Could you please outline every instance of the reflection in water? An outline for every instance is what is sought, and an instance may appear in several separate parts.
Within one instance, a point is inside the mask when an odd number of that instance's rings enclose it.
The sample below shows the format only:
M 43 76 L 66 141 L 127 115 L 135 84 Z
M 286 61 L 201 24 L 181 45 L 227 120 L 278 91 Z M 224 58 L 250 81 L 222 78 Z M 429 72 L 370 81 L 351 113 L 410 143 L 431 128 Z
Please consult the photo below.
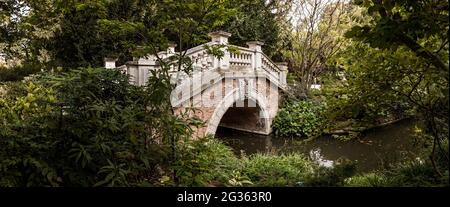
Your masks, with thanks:
M 333 167 L 334 161 L 325 159 L 323 155 L 321 153 L 321 149 L 319 148 L 315 149 L 313 149 L 309 151 L 309 155 L 311 159 L 312 160 L 318 164 L 319 166 L 328 167 Z
M 358 162 L 358 168 L 362 171 L 368 171 L 378 169 L 387 162 L 391 162 L 396 161 L 402 157 L 407 156 L 414 159 L 416 148 L 413 144 L 413 129 L 416 123 L 411 120 L 405 120 L 395 124 L 381 128 L 375 130 L 367 133 L 358 139 L 346 142 L 337 140 L 329 136 L 324 136 L 307 143 L 299 143 L 300 139 L 284 138 L 247 133 L 223 128 L 219 128 L 216 134 L 217 137 L 233 148 L 237 155 L 242 151 L 247 154 L 262 153 L 277 154 L 295 152 L 304 154 L 324 166 L 332 166 L 333 163 L 340 158 L 345 158 Z

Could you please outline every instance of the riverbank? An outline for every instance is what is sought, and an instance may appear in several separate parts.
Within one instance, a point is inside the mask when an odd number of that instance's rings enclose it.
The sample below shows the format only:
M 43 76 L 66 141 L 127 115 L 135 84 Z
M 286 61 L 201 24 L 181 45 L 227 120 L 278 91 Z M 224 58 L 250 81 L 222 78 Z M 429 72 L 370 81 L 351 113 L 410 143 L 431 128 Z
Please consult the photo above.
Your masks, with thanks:
M 252 134 L 224 128 L 219 129 L 216 136 L 226 144 L 234 149 L 235 152 L 238 156 L 242 151 L 248 155 L 258 153 L 276 154 L 291 153 L 300 153 L 307 156 L 314 152 L 320 154 L 325 161 L 334 162 L 339 159 L 348 159 L 358 163 L 358 169 L 363 172 L 381 169 L 386 164 L 400 160 L 406 156 L 411 159 L 414 159 L 414 155 L 421 149 L 414 143 L 414 135 L 418 122 L 412 119 L 405 119 L 392 124 L 379 127 L 375 130 L 371 130 L 366 132 L 360 137 L 356 139 L 347 141 L 337 140 L 330 136 L 322 136 L 307 142 L 302 142 L 295 138 L 290 138 L 276 137 L 273 135 L 266 136 Z
M 438 176 L 434 173 L 433 168 L 428 160 L 417 155 L 415 159 L 392 162 L 390 167 L 368 172 L 357 171 L 358 164 L 348 159 L 338 159 L 330 163 L 319 154 L 306 155 L 298 152 L 280 153 L 263 153 L 259 152 L 251 154 L 243 153 L 239 155 L 219 139 L 206 137 L 195 141 L 184 143 L 179 150 L 180 155 L 179 160 L 182 164 L 177 167 L 179 178 L 179 186 L 270 186 L 325 187 L 365 186 L 369 187 L 400 186 L 448 186 L 448 177 Z M 164 186 L 171 185 L 169 178 Z M 446 167 L 444 163 L 440 161 L 440 166 Z

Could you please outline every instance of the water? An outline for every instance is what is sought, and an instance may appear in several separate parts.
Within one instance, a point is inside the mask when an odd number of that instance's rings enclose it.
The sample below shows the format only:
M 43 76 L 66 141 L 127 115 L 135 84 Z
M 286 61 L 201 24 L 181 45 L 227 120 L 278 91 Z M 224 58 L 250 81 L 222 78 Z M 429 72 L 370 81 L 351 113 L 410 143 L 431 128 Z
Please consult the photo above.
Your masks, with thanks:
M 416 122 L 412 120 L 404 120 L 394 124 L 380 128 L 367 132 L 359 138 L 351 141 L 342 141 L 335 139 L 330 136 L 323 136 L 306 143 L 298 142 L 302 139 L 282 138 L 278 137 L 253 134 L 219 127 L 216 136 L 226 144 L 232 147 L 236 154 L 240 155 L 242 150 L 248 155 L 260 152 L 261 153 L 277 154 L 293 152 L 302 153 L 318 161 L 320 165 L 330 166 L 339 159 L 347 159 L 358 162 L 358 169 L 363 172 L 379 169 L 385 164 L 389 162 L 395 162 L 402 158 L 407 157 L 414 158 L 418 149 L 414 142 L 414 130 Z

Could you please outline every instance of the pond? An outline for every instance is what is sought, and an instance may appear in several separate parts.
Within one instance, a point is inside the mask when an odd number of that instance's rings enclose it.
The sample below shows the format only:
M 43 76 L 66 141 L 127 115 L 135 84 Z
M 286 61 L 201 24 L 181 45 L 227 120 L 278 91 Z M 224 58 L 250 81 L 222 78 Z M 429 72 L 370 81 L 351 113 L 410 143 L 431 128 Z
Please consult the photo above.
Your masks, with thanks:
M 417 157 L 418 147 L 415 142 L 414 131 L 417 121 L 407 119 L 394 124 L 368 131 L 359 138 L 348 141 L 337 140 L 330 136 L 323 136 L 306 143 L 298 142 L 302 139 L 276 137 L 272 135 L 261 135 L 243 132 L 226 128 L 219 127 L 215 135 L 226 144 L 233 148 L 234 152 L 239 155 L 243 152 L 248 155 L 256 153 L 262 153 L 277 154 L 294 152 L 298 153 L 302 153 L 319 162 L 319 164 L 326 166 L 330 166 L 339 159 L 345 158 L 357 162 L 358 171 L 365 172 L 380 169 L 384 164 L 394 162 L 406 157 L 413 158 Z

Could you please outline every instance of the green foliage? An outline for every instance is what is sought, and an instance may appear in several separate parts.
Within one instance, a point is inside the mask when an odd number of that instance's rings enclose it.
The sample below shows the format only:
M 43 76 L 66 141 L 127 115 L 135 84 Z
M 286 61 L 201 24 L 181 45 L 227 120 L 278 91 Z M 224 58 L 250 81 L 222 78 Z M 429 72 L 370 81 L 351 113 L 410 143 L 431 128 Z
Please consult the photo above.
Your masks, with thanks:
M 448 173 L 448 165 L 447 170 L 443 176 L 437 176 L 434 171 L 433 167 L 429 161 L 425 161 L 418 159 L 420 160 L 410 161 L 406 162 L 397 164 L 390 169 L 385 170 L 377 172 L 360 175 L 349 178 L 345 180 L 345 186 L 356 187 L 400 187 L 398 186 L 407 187 L 440 187 L 449 186 Z
M 363 6 L 367 7 L 372 19 L 369 23 L 362 26 L 355 26 L 346 35 L 358 41 L 352 44 L 342 53 L 338 55 L 337 62 L 343 68 L 346 79 L 340 87 L 341 91 L 333 89 L 328 101 L 330 123 L 351 119 L 352 127 L 368 126 L 409 115 L 416 115 L 425 121 L 426 138 L 433 148 L 430 152 L 432 162 L 436 162 L 436 153 L 442 153 L 442 148 L 437 146 L 448 139 L 448 13 L 448 1 L 359 1 Z M 438 167 L 433 166 L 435 173 L 440 175 Z
M 353 187 L 354 186 L 358 187 L 362 186 L 367 187 L 396 187 L 400 186 L 409 187 L 442 187 L 449 186 L 448 142 L 444 141 L 441 146 L 443 150 L 436 153 L 434 161 L 434 165 L 438 168 L 441 174 L 437 174 L 431 159 L 427 159 L 430 154 L 431 147 L 426 148 L 413 160 L 407 160 L 397 163 L 393 163 L 380 170 L 347 178 L 344 185 Z M 426 137 L 424 141 L 429 141 Z
M 343 73 L 346 78 L 345 84 L 338 86 L 325 86 L 323 90 L 329 97 L 328 102 L 330 106 L 330 114 L 348 119 L 358 119 L 364 122 L 369 122 L 381 118 L 386 118 L 391 115 L 401 116 L 406 110 L 411 109 L 405 97 L 402 97 L 393 90 L 409 91 L 413 86 L 409 81 L 419 74 L 411 73 L 411 65 L 420 64 L 420 60 L 415 59 L 411 53 L 400 49 L 396 51 L 391 51 L 387 50 L 383 51 L 369 48 L 363 44 L 356 44 L 352 47 L 349 47 L 345 54 L 341 54 L 341 63 L 345 70 Z
M 253 182 L 254 186 L 295 186 L 297 183 L 305 180 L 307 174 L 311 172 L 314 164 L 306 158 L 300 154 L 280 155 L 275 156 L 259 154 L 256 154 L 244 159 L 242 173 L 248 176 L 249 179 Z
M 424 186 L 435 185 L 440 182 L 436 182 L 436 175 L 430 162 L 425 162 L 422 160 L 416 160 L 411 162 L 401 163 L 394 166 L 393 165 L 393 169 L 388 170 L 385 174 L 389 178 L 390 182 L 389 184 L 393 186 Z M 448 184 L 448 178 L 447 180 L 447 186 Z
M 149 9 L 148 14 L 144 15 L 141 10 L 149 7 L 145 4 L 149 4 L 154 1 L 144 1 L 143 7 L 138 7 L 137 2 L 116 0 L 114 1 L 97 1 L 73 2 L 61 5 L 54 5 L 56 8 L 55 12 L 63 17 L 60 22 L 60 29 L 55 32 L 55 36 L 44 46 L 51 52 L 54 65 L 68 67 L 93 66 L 98 67 L 103 65 L 103 58 L 108 57 L 117 57 L 121 62 L 131 59 L 131 52 L 138 45 L 143 43 L 142 37 L 137 38 L 137 34 L 143 33 L 145 38 L 150 38 L 142 31 L 145 23 L 154 10 Z M 130 12 L 119 12 L 124 9 L 128 9 Z M 123 7 L 118 11 L 117 5 Z
M 42 68 L 38 65 L 26 64 L 25 65 L 17 66 L 12 68 L 0 67 L 0 82 L 11 81 L 18 81 L 31 74 L 37 73 Z
M 439 102 L 445 102 L 447 94 L 446 89 L 448 83 L 445 78 L 436 71 L 430 70 L 429 65 L 422 58 L 417 56 L 406 48 L 401 46 L 395 50 L 387 49 L 383 50 L 370 47 L 363 43 L 354 43 L 339 54 L 336 61 L 340 68 L 338 77 L 332 78 L 329 83 L 324 84 L 322 88 L 322 94 L 325 98 L 328 108 L 326 113 L 328 122 L 335 126 L 329 126 L 330 130 L 348 127 L 356 128 L 371 126 L 412 115 L 431 114 L 423 110 L 429 110 L 431 100 L 441 99 L 435 103 L 437 108 L 445 107 Z M 344 121 L 349 123 L 343 125 Z
M 355 1 L 356 4 L 366 7 L 373 19 L 370 24 L 354 27 L 347 33 L 347 37 L 349 37 L 369 43 L 371 46 L 379 48 L 390 48 L 395 50 L 399 46 L 406 46 L 418 56 L 424 58 L 425 61 L 431 64 L 443 75 L 448 76 L 448 36 L 449 22 L 448 1 L 442 1 L 410 0 L 397 1 L 389 0 L 385 1 L 365 0 L 363 1 Z M 430 40 L 433 40 L 434 44 L 425 43 Z M 442 50 L 445 46 L 447 50 Z
M 222 0 L 218 1 L 214 0 L 186 0 L 182 1 L 172 0 L 160 0 L 158 7 L 161 9 L 157 16 L 158 20 L 158 28 L 166 30 L 165 34 L 168 38 L 170 40 L 177 43 L 179 48 L 183 50 L 196 46 L 209 40 L 208 33 L 212 31 L 220 29 L 225 23 L 229 21 L 231 17 L 237 14 L 237 10 L 230 0 Z
M 303 156 L 298 154 L 284 155 L 275 156 L 271 155 L 258 154 L 247 157 L 237 158 L 232 152 L 230 148 L 214 138 L 205 137 L 197 140 L 190 140 L 178 144 L 179 148 L 176 164 L 171 167 L 175 168 L 179 177 L 181 186 L 294 186 L 299 182 L 304 180 L 313 168 L 314 163 Z M 166 180 L 164 185 L 170 185 L 174 181 Z
M 325 187 L 331 187 L 342 186 L 347 178 L 352 177 L 356 172 L 356 163 L 345 160 L 341 160 L 341 161 L 331 167 L 317 166 L 314 170 L 310 175 L 309 173 L 305 183 L 303 183 L 304 186 Z
M 367 174 L 355 176 L 346 179 L 345 182 L 345 186 L 350 187 L 382 187 L 387 185 L 387 178 L 382 175 L 375 173 L 367 173 Z
M 283 136 L 297 137 L 304 136 L 312 136 L 320 134 L 320 128 L 322 124 L 322 115 L 323 107 L 320 103 L 316 103 L 311 101 L 287 101 L 279 111 L 272 124 L 272 126 L 276 135 Z
M 313 51 L 319 51 L 313 60 L 327 65 L 319 70 L 301 77 L 305 80 L 311 79 L 324 70 L 335 69 L 345 75 L 334 74 L 316 95 L 326 99 L 326 120 L 323 114 L 324 107 L 309 101 L 290 101 L 285 104 L 273 122 L 275 133 L 281 136 L 314 136 L 320 134 L 324 122 L 337 125 L 330 128 L 367 126 L 411 114 L 420 115 L 425 121 L 424 144 L 433 147 L 427 148 L 428 157 L 391 166 L 385 170 L 351 177 L 355 169 L 353 164 L 339 164 L 331 168 L 322 167 L 298 154 L 274 156 L 259 154 L 241 158 L 235 157 L 230 149 L 214 138 L 191 140 L 191 127 L 200 125 L 201 121 L 183 114 L 175 116 L 168 97 L 173 89 L 168 73 L 169 63 L 161 62 L 163 71 L 153 71 L 145 87 L 129 85 L 128 78 L 117 71 L 87 68 L 71 71 L 65 74 L 44 73 L 20 82 L 1 84 L 0 92 L 0 186 L 150 186 L 154 185 L 213 186 L 448 186 L 448 1 L 384 1 L 366 0 L 354 2 L 367 8 L 368 16 L 356 16 L 361 24 L 353 27 L 345 36 L 361 42 L 342 41 L 345 48 L 331 59 L 323 57 L 325 51 L 314 50 L 319 42 L 326 46 L 341 39 L 341 31 L 350 25 L 341 26 L 318 36 L 321 41 L 310 41 Z M 265 41 L 265 53 L 280 59 L 281 26 L 279 1 L 236 0 L 132 0 L 47 1 L 35 0 L 9 0 L 0 2 L 0 54 L 21 67 L 0 69 L 0 81 L 17 81 L 42 69 L 73 68 L 80 66 L 102 66 L 104 57 L 117 57 L 121 63 L 134 57 L 155 53 L 166 48 L 168 42 L 177 42 L 179 51 L 206 42 L 208 32 L 221 29 L 232 33 L 231 43 L 241 45 L 250 40 Z M 210 54 L 222 57 L 224 46 L 208 47 Z M 178 65 L 191 65 L 190 59 L 177 54 Z M 306 45 L 287 41 L 297 49 Z M 321 32 L 326 26 L 325 22 L 317 22 Z M 345 21 L 351 22 L 351 14 Z M 235 48 L 226 48 L 232 53 Z
M 234 170 L 232 173 L 231 177 L 229 180 L 227 185 L 225 186 L 236 187 L 242 187 L 248 185 L 253 185 L 253 183 L 249 180 L 248 176 L 242 174 L 240 171 Z
M 173 167 L 175 169 L 180 180 L 180 185 L 185 186 L 200 186 L 213 185 L 216 183 L 226 184 L 232 175 L 236 173 L 234 170 L 239 165 L 238 160 L 233 154 L 230 148 L 226 146 L 216 139 L 205 137 L 195 141 L 185 141 L 178 144 L 179 149 L 177 159 Z
M 234 15 L 238 12 L 234 5 L 228 1 L 200 0 L 175 1 L 171 0 L 115 0 L 109 1 L 101 0 L 79 1 L 50 1 L 42 2 L 35 0 L 14 1 L 5 4 L 1 3 L 1 21 L 9 23 L 0 25 L 0 51 L 5 54 L 8 60 L 16 58 L 26 62 L 44 62 L 49 66 L 71 68 L 92 66 L 97 67 L 102 66 L 104 57 L 113 57 L 118 59 L 121 64 L 135 56 L 146 55 L 150 52 L 155 53 L 166 48 L 168 42 L 176 42 L 181 51 L 205 42 L 209 39 L 207 33 L 219 29 Z M 143 54 L 141 49 L 146 49 Z M 17 15 L 21 18 L 13 18 Z M 24 13 L 23 10 L 30 10 Z
M 234 0 L 229 1 L 230 7 L 236 8 L 238 12 L 229 19 L 222 27 L 222 29 L 232 34 L 230 38 L 230 43 L 237 45 L 245 45 L 246 42 L 258 40 L 264 42 L 263 50 L 268 56 L 280 61 L 282 57 L 278 47 L 279 47 L 282 39 L 280 27 L 280 18 L 277 18 L 280 12 L 283 10 L 282 7 L 276 5 L 275 1 L 273 1 L 269 4 L 266 2 L 258 0 Z
M 5 94 L 0 103 L 0 115 L 1 119 L 0 140 L 2 147 L 0 151 L 0 184 L 8 186 L 134 186 L 152 182 L 159 177 L 158 166 L 168 165 L 168 153 L 169 137 L 190 137 L 189 125 L 172 115 L 168 106 L 164 107 L 165 102 L 160 102 L 162 93 L 149 93 L 146 88 L 130 85 L 128 78 L 117 71 L 87 68 L 73 71 L 63 75 L 42 75 L 24 83 L 19 91 Z M 156 85 L 151 79 L 147 88 Z
M 300 154 L 277 155 L 255 154 L 248 157 L 244 156 L 238 159 L 229 148 L 216 139 L 207 137 L 196 140 L 190 140 L 179 143 L 178 159 L 174 166 L 179 176 L 181 186 L 311 186 L 342 185 L 344 179 L 353 175 L 355 168 L 354 163 L 340 163 L 333 168 L 320 167 L 309 159 Z M 172 185 L 172 181 L 166 176 L 160 179 L 163 180 L 163 185 Z

